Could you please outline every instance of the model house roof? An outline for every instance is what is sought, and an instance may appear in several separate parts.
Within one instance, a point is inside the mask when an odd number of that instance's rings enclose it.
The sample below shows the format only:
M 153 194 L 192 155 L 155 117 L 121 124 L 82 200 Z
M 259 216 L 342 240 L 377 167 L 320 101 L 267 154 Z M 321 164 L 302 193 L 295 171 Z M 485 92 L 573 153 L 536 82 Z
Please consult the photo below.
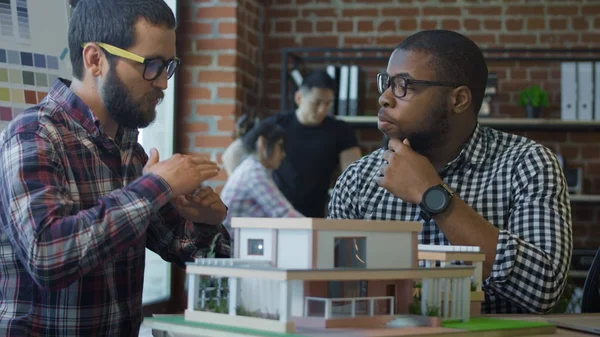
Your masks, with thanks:
M 378 268 L 374 269 L 352 268 L 279 268 L 255 261 L 238 259 L 196 259 L 196 262 L 186 263 L 186 274 L 211 275 L 225 277 L 258 278 L 276 280 L 302 280 L 307 281 L 340 280 L 390 280 L 413 279 L 440 278 L 469 277 L 473 275 L 474 266 L 450 265 L 443 268 Z
M 293 230 L 303 229 L 308 230 L 350 231 L 379 232 L 420 232 L 422 227 L 421 222 L 365 220 L 345 219 L 302 218 L 260 218 L 234 217 L 231 221 L 231 228 L 260 228 L 264 229 Z

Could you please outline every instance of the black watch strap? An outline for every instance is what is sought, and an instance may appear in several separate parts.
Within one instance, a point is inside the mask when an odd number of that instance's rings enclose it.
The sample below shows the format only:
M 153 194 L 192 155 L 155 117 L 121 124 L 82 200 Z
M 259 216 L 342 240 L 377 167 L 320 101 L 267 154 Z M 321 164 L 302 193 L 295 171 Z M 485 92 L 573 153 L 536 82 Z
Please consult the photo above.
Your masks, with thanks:
M 432 216 L 433 215 L 429 212 L 425 210 L 421 207 L 420 215 L 423 220 L 427 222 L 429 222 L 431 220 Z

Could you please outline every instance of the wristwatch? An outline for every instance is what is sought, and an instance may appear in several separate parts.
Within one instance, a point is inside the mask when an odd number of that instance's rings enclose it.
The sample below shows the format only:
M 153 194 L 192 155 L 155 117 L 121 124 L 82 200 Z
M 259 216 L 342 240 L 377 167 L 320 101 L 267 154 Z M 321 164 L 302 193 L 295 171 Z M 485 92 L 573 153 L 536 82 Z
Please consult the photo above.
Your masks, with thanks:
M 442 182 L 442 183 L 429 188 L 424 192 L 421 203 L 419 204 L 421 211 L 421 217 L 426 221 L 430 221 L 433 215 L 438 214 L 444 211 L 449 205 L 451 198 L 454 194 L 454 191 L 446 184 Z

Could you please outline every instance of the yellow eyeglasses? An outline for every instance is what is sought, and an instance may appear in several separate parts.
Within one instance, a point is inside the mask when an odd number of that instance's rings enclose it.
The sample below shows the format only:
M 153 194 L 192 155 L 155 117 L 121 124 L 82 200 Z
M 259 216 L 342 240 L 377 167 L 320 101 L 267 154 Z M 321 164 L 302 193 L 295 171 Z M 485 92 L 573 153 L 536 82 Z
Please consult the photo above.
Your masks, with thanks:
M 140 63 L 144 65 L 143 77 L 145 80 L 152 81 L 160 76 L 166 67 L 167 77 L 169 80 L 173 75 L 176 69 L 181 62 L 179 58 L 175 57 L 169 60 L 164 60 L 161 58 L 145 58 L 128 51 L 108 44 L 95 42 L 96 44 L 112 55 Z M 81 46 L 85 48 L 85 43 Z

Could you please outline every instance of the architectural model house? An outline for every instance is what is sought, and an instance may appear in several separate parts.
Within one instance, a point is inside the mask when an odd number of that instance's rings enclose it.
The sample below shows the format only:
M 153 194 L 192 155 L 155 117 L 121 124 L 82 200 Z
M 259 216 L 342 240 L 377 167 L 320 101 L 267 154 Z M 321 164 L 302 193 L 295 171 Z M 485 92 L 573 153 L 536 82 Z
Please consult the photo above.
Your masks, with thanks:
M 419 260 L 424 262 L 424 267 L 431 267 L 439 264 L 442 267 L 455 261 L 461 261 L 475 266 L 475 273 L 472 280 L 471 291 L 471 297 L 470 314 L 472 318 L 481 314 L 481 303 L 484 299 L 484 294 L 481 287 L 482 281 L 483 263 L 485 259 L 485 254 L 481 253 L 479 247 L 459 246 L 418 245 L 418 256 Z M 431 286 L 428 280 L 424 280 L 422 286 L 423 291 L 427 291 Z M 443 312 L 447 312 L 447 305 L 452 301 L 444 299 L 444 308 Z
M 556 325 L 540 321 L 524 321 L 508 318 L 477 317 L 483 297 L 481 290 L 481 264 L 485 258 L 477 247 L 417 245 L 417 238 L 421 225 L 413 222 L 312 219 L 234 218 L 231 224 L 235 232 L 234 259 L 200 258 L 187 265 L 189 299 L 185 315 L 161 315 L 143 320 L 145 325 L 155 330 L 207 336 L 272 336 L 275 331 L 281 336 L 322 337 L 412 336 L 425 335 L 432 337 L 457 335 L 506 337 L 556 333 Z
M 187 265 L 189 300 L 185 320 L 282 332 L 293 332 L 307 328 L 379 327 L 409 313 L 409 308 L 414 305 L 415 281 L 421 282 L 420 302 L 416 306 L 424 315 L 433 312 L 441 318 L 468 321 L 471 315 L 472 279 L 481 280 L 479 262 L 484 260 L 476 247 L 461 249 L 469 252 L 447 252 L 436 246 L 423 246 L 423 252 L 418 251 L 418 234 L 421 230 L 421 224 L 416 222 L 345 220 L 299 218 L 233 218 L 232 223 L 235 238 L 233 259 L 200 259 Z M 221 278 L 220 293 L 217 299 L 220 305 L 208 308 L 199 275 L 211 276 Z M 453 258 L 452 253 L 468 261 L 474 261 L 476 265 L 455 265 L 445 264 Z M 428 267 L 419 267 L 419 259 L 428 261 Z

